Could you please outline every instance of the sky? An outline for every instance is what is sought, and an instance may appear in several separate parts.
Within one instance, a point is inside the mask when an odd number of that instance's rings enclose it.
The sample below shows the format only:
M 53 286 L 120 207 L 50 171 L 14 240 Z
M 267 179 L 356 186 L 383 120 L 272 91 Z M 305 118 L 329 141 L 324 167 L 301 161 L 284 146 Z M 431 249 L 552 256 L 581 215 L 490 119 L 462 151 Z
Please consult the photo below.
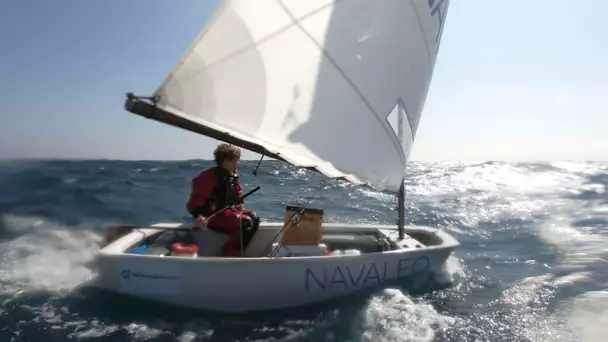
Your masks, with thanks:
M 40 158 L 181 159 L 210 159 L 216 140 L 127 113 L 123 108 L 126 93 L 151 94 L 161 83 L 211 16 L 219 2 L 215 0 L 0 0 L 0 158 Z M 452 0 L 430 89 L 412 152 L 412 159 L 423 161 L 481 161 L 490 160 L 523 161 L 608 160 L 608 37 L 608 24 L 602 24 L 608 5 L 606 0 Z M 246 153 L 245 158 L 257 158 L 254 153 Z

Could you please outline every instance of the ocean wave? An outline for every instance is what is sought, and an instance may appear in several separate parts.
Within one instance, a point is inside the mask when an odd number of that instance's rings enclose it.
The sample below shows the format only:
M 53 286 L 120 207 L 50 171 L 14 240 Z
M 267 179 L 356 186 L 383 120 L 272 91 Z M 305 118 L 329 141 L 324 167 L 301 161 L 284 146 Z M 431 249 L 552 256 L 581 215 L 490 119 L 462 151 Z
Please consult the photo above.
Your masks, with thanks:
M 0 161 L 0 313 L 0 340 L 63 340 L 66 336 L 73 339 L 142 340 L 204 340 L 315 341 L 596 341 L 605 331 L 608 248 L 608 164 L 592 162 L 538 163 L 485 162 L 481 163 L 410 163 L 406 171 L 406 223 L 432 226 L 450 231 L 462 244 L 455 255 L 448 275 L 456 281 L 453 287 L 422 295 L 408 293 L 401 289 L 385 289 L 361 299 L 347 301 L 338 307 L 292 312 L 289 317 L 266 316 L 241 318 L 202 315 L 115 296 L 81 291 L 79 286 L 95 275 L 88 265 L 98 247 L 104 227 L 111 222 L 143 224 L 189 219 L 185 209 L 192 177 L 213 164 L 203 160 L 174 161 L 45 160 L 39 161 Z M 263 189 L 247 200 L 247 206 L 257 211 L 264 220 L 283 220 L 285 203 L 301 202 L 325 208 L 325 222 L 394 223 L 397 217 L 395 196 L 337 181 L 326 181 L 322 175 L 273 161 L 261 163 L 257 176 L 252 175 L 258 161 L 244 161 L 240 173 L 245 191 L 259 184 Z

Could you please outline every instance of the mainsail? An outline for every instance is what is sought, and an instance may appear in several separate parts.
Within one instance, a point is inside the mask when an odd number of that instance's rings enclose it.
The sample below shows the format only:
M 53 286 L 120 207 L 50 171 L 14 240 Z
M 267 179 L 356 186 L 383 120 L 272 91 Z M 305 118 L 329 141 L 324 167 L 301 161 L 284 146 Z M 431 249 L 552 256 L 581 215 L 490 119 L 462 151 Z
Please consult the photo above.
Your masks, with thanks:
M 210 21 L 155 93 L 154 108 L 143 108 L 144 103 L 131 98 L 126 107 L 134 113 L 236 144 L 250 150 L 284 160 L 299 167 L 313 168 L 329 177 L 344 178 L 356 184 L 365 183 L 382 190 L 399 191 L 426 97 L 430 84 L 449 0 L 232 0 L 223 2 Z

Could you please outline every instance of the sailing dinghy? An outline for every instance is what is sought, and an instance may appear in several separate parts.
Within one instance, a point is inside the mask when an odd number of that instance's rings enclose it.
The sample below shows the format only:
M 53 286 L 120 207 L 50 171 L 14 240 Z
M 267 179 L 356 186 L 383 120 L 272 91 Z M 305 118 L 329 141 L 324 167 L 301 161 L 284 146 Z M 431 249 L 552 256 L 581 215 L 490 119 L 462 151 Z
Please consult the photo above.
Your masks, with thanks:
M 442 271 L 449 256 L 459 244 L 452 236 L 435 228 L 418 226 L 404 227 L 404 173 L 431 80 L 448 5 L 448 0 L 257 0 L 234 0 L 222 2 L 212 18 L 152 97 L 140 97 L 129 93 L 124 107 L 131 113 L 194 132 L 300 167 L 317 171 L 331 179 L 340 179 L 399 195 L 397 225 L 372 225 L 323 222 L 323 209 L 302 205 L 286 206 L 283 222 L 264 222 L 242 258 L 231 258 L 218 256 L 227 236 L 205 229 L 193 231 L 191 223 L 158 223 L 147 227 L 115 226 L 98 256 L 98 275 L 95 285 L 103 289 L 170 304 L 216 311 L 239 312 L 280 309 L 313 304 L 368 290 L 394 282 L 432 280 Z

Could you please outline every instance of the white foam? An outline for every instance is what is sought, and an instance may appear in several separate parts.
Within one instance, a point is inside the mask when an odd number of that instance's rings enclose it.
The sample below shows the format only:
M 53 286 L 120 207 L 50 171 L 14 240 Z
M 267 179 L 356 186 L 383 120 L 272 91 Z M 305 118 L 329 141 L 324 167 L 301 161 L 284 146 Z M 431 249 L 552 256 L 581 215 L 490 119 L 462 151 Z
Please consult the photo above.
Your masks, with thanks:
M 395 289 L 385 289 L 381 295 L 374 296 L 361 314 L 360 321 L 352 325 L 362 328 L 360 341 L 431 341 L 435 338 L 438 331 L 442 330 L 455 323 L 457 319 L 439 314 L 432 305 L 423 303 L 417 304 L 399 290 Z
M 90 279 L 93 275 L 91 270 L 85 265 L 93 259 L 99 247 L 98 245 L 102 238 L 99 234 L 77 227 L 68 227 L 39 218 L 11 216 L 2 216 L 3 223 L 10 231 L 22 233 L 14 239 L 0 243 L 0 254 L 2 258 L 0 265 L 0 271 L 8 276 L 11 282 L 12 291 L 39 289 L 53 291 L 62 291 L 69 290 Z
M 446 284 L 454 282 L 455 276 L 463 273 L 463 268 L 461 263 L 459 259 L 452 255 L 450 255 L 444 264 L 439 272 L 435 275 L 435 281 L 441 284 Z
M 606 335 L 608 335 L 608 290 L 602 291 L 592 291 L 576 298 L 564 306 L 555 316 L 562 318 L 567 323 L 562 328 L 565 333 L 570 333 L 577 341 L 594 342 L 602 342 L 606 341 Z

